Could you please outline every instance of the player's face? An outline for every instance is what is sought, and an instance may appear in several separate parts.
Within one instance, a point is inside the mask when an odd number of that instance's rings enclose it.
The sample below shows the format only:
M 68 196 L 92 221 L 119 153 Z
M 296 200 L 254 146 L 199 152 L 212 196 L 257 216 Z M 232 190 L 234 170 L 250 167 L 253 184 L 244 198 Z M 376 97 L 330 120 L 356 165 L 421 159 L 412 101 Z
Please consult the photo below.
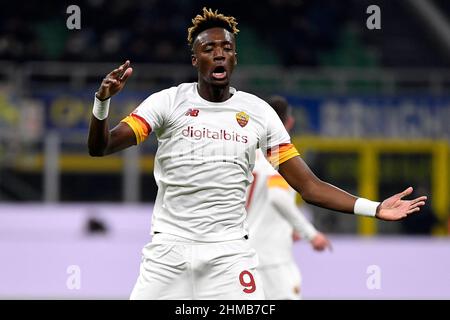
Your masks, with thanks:
M 230 78 L 237 61 L 236 56 L 234 35 L 227 30 L 222 28 L 211 28 L 200 33 L 197 37 L 194 43 L 194 52 L 192 56 L 192 65 L 198 69 L 199 80 L 215 86 L 225 86 L 229 84 Z

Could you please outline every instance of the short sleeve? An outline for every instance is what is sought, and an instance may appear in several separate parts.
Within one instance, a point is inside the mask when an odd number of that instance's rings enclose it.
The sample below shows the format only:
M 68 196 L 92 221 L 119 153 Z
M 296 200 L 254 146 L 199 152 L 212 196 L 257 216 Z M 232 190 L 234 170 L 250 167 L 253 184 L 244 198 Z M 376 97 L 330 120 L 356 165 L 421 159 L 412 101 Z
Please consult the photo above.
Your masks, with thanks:
M 170 108 L 170 89 L 165 89 L 167 90 L 160 91 L 151 95 L 146 99 L 128 116 L 121 121 L 128 124 L 136 135 L 136 140 L 138 144 L 144 141 L 150 134 L 153 131 L 163 127 L 167 117 L 168 111 Z
M 300 155 L 291 141 L 290 137 L 283 124 L 274 110 L 267 104 L 266 123 L 266 127 L 260 143 L 261 149 L 273 167 L 276 168 L 282 163 L 294 157 Z

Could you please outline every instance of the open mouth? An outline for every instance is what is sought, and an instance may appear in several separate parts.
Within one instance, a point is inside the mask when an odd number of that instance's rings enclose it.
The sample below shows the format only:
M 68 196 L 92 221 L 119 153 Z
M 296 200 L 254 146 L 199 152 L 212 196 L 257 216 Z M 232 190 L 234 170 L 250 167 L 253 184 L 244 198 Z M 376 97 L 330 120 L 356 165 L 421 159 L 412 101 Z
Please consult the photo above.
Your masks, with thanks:
M 221 80 L 225 78 L 227 74 L 225 68 L 222 66 L 217 66 L 213 71 L 212 75 L 214 79 Z

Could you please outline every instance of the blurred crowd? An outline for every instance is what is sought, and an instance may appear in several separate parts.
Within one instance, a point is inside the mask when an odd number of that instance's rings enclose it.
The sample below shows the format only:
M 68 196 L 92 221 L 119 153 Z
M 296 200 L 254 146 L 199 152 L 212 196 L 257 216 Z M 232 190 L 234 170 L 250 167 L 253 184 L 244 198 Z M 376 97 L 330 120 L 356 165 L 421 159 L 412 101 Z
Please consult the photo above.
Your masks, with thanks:
M 0 13 L 0 60 L 12 60 L 16 62 L 36 60 L 83 61 L 120 61 L 127 58 L 135 62 L 170 63 L 189 63 L 189 50 L 186 39 L 187 29 L 192 18 L 205 6 L 217 8 L 222 12 L 237 17 L 241 31 L 239 48 L 246 63 L 256 63 L 309 66 L 373 66 L 379 64 L 401 64 L 405 59 L 397 47 L 396 56 L 387 54 L 391 46 L 384 43 L 398 44 L 397 37 L 405 40 L 399 43 L 408 43 L 408 37 L 416 37 L 420 35 L 406 23 L 402 28 L 384 30 L 384 40 L 380 39 L 380 31 L 369 33 L 365 27 L 367 1 L 345 0 L 261 0 L 257 2 L 245 2 L 236 0 L 220 1 L 178 0 L 139 0 L 135 1 L 105 0 L 84 0 L 80 1 L 31 1 L 24 5 L 20 2 L 10 1 L 3 3 Z M 77 4 L 81 10 L 81 30 L 68 30 L 65 23 L 69 15 L 66 10 L 70 4 Z M 383 26 L 399 19 L 391 12 L 403 12 L 391 2 L 377 1 L 383 4 Z M 409 58 L 405 61 L 415 64 L 409 50 L 413 49 L 419 58 L 416 63 L 440 63 L 439 59 L 434 58 L 424 59 L 420 52 L 427 51 L 410 44 L 405 53 Z M 394 32 L 394 38 L 390 38 L 388 32 Z
M 69 4 L 64 2 L 29 2 L 25 7 L 14 1 L 6 2 L 0 14 L 0 59 L 22 61 L 39 60 L 92 61 L 117 61 L 127 57 L 136 62 L 147 62 L 166 63 L 185 62 L 189 59 L 186 36 L 190 21 L 202 8 L 204 1 L 176 0 L 158 1 L 154 0 L 136 1 L 123 1 L 86 0 L 75 2 L 81 8 L 81 31 L 69 31 L 66 27 L 66 9 Z M 238 18 L 239 27 L 257 30 L 261 41 L 269 42 L 275 52 L 277 48 L 282 48 L 278 54 L 286 64 L 304 63 L 309 64 L 314 63 L 315 51 L 334 46 L 337 29 L 332 25 L 339 25 L 344 7 L 338 6 L 336 1 L 330 6 L 320 6 L 319 1 L 300 1 L 266 0 L 245 4 L 240 1 L 230 0 L 218 5 L 212 2 L 211 7 L 218 8 L 224 13 Z

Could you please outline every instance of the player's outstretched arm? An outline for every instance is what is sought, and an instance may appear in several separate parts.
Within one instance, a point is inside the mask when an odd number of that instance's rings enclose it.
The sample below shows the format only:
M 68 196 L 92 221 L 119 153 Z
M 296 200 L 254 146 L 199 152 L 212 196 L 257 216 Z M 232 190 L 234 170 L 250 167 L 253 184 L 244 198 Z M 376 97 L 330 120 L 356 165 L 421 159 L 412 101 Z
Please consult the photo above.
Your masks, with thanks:
M 119 151 L 128 147 L 136 144 L 136 138 L 134 133 L 130 127 L 124 123 L 120 123 L 110 131 L 107 120 L 109 108 L 110 98 L 122 90 L 127 80 L 131 75 L 133 70 L 130 66 L 130 61 L 127 60 L 124 64 L 110 72 L 103 80 L 98 90 L 95 95 L 95 101 L 90 123 L 88 141 L 89 154 L 92 156 L 102 156 Z
M 401 219 L 412 213 L 420 211 L 420 207 L 424 205 L 427 198 L 424 196 L 411 200 L 402 200 L 402 198 L 412 193 L 411 187 L 402 192 L 391 197 L 385 200 L 380 204 L 356 197 L 334 186 L 319 179 L 298 155 L 282 163 L 279 168 L 279 172 L 290 185 L 299 193 L 305 201 L 311 204 L 333 210 L 348 213 L 355 213 L 374 216 L 380 219 L 392 221 Z

